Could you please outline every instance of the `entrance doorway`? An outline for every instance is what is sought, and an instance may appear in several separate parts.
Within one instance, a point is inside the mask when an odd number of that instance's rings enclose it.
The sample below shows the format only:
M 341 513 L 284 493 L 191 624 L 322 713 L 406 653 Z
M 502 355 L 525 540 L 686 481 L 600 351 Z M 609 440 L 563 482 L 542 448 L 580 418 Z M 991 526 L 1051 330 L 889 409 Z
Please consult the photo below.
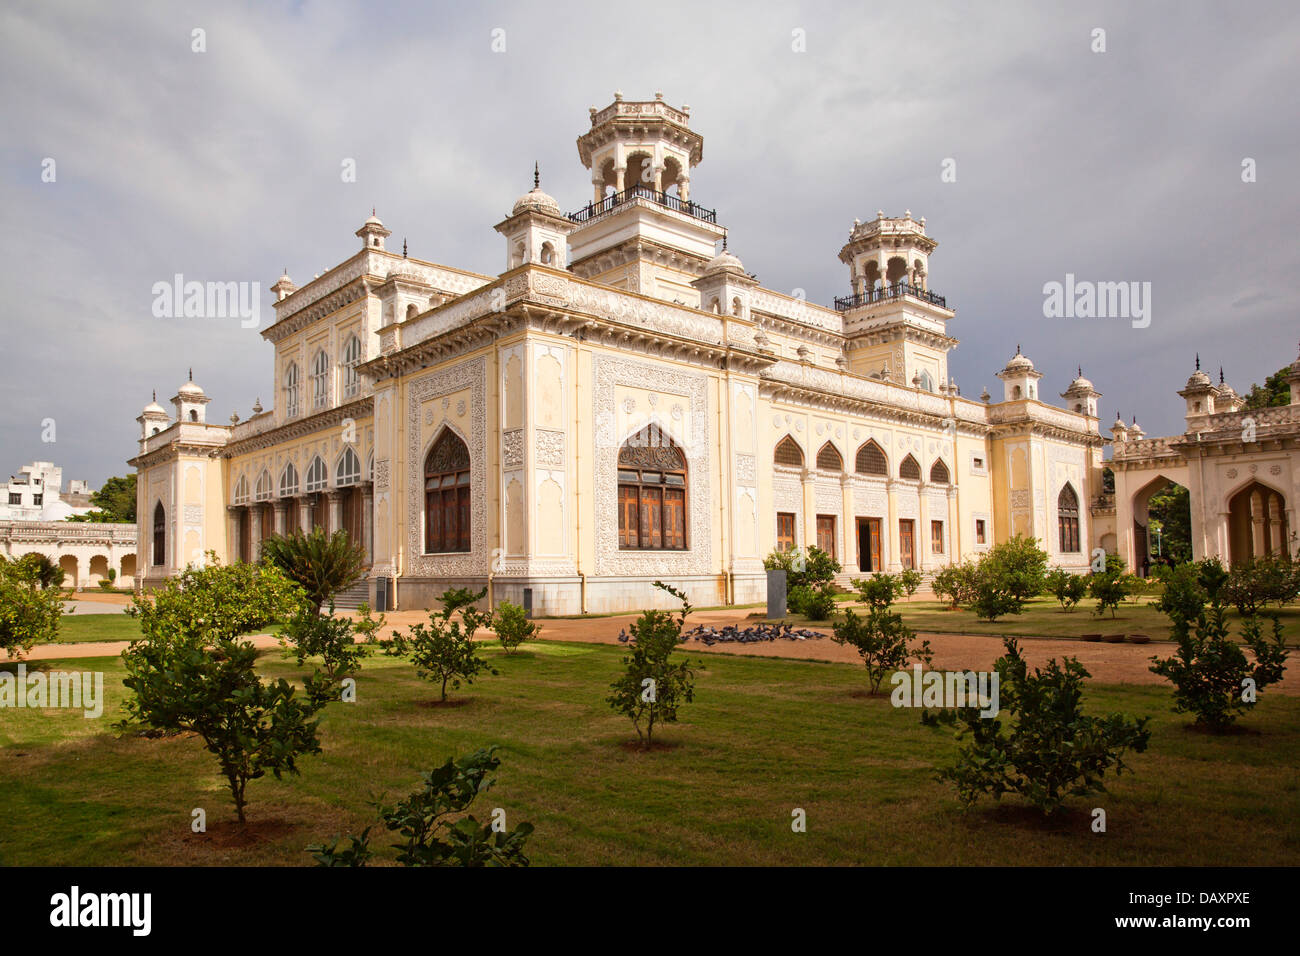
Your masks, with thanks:
M 900 557 L 901 567 L 906 570 L 915 570 L 914 535 L 914 527 L 915 523 L 913 519 L 899 519 L 899 531 Z
M 881 544 L 881 518 L 866 518 L 858 517 L 857 524 L 859 570 L 866 572 L 876 572 L 883 571 Z

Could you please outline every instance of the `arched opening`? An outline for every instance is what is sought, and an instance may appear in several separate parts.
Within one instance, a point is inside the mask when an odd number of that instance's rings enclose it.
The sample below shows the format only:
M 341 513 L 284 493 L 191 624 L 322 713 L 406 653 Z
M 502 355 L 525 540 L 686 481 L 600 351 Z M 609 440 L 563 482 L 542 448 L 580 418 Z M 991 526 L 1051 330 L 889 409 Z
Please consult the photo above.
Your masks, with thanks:
M 313 408 L 318 409 L 327 407 L 329 399 L 329 361 L 325 351 L 319 350 L 313 360 L 312 369 Z
M 895 287 L 906 282 L 908 270 L 906 260 L 901 257 L 893 257 L 888 260 L 886 271 L 886 281 L 890 286 Z
M 1016 385 L 1013 389 L 1012 395 L 1014 400 L 1018 400 L 1022 398 L 1023 393 L 1021 385 Z
M 665 157 L 662 178 L 662 191 L 666 193 L 670 191 L 680 195 L 679 183 L 682 176 L 680 163 L 673 157 Z
M 620 449 L 618 459 L 618 525 L 619 547 L 623 549 L 682 550 L 687 548 L 686 507 L 688 487 L 688 469 L 686 457 L 676 443 L 655 424 L 650 424 L 626 440 Z
M 361 360 L 361 344 L 359 338 L 355 335 L 351 335 L 345 344 L 343 352 L 343 364 L 344 398 L 354 397 L 359 393 L 360 387 L 359 373 L 357 368 Z M 408 309 L 408 318 L 412 316 L 410 311 L 416 307 L 412 305 Z
M 272 496 L 272 482 L 268 471 L 264 470 L 258 476 L 255 488 L 254 497 L 256 501 L 268 501 Z
M 909 453 L 900 464 L 899 471 L 899 477 L 904 479 L 920 481 L 921 477 L 921 471 L 918 461 Z
M 859 474 L 888 477 L 889 472 L 886 455 L 879 445 L 873 440 L 868 440 L 858 451 L 856 456 L 855 469 Z
M 119 575 L 118 579 L 120 586 L 126 587 L 128 582 L 135 578 L 137 571 L 137 564 L 136 555 L 133 553 L 122 556 L 120 563 Z
M 552 243 L 548 241 L 543 243 L 540 252 L 540 260 L 542 265 L 555 266 L 555 249 Z
M 1134 572 L 1143 577 L 1149 576 L 1153 565 L 1181 563 L 1192 559 L 1190 494 L 1186 488 L 1161 475 L 1148 482 L 1133 496 Z
M 359 457 L 349 445 L 341 455 L 336 467 L 335 487 L 345 487 L 359 483 L 361 479 L 361 463 Z
M 843 462 L 842 457 L 833 443 L 827 441 L 818 452 L 816 461 L 818 470 L 834 472 L 838 473 L 843 471 Z
M 639 150 L 628 155 L 626 162 L 626 170 L 624 178 L 624 190 L 631 190 L 636 187 L 644 191 L 655 191 L 655 169 L 652 155 Z
M 107 555 L 95 555 L 91 557 L 88 567 L 88 586 L 98 586 L 99 582 L 108 579 L 108 573 L 109 567 Z
M 774 452 L 774 465 L 796 468 L 802 468 L 804 463 L 804 457 L 801 447 L 792 437 L 787 435 L 777 445 Z
M 864 291 L 870 292 L 874 290 L 883 283 L 878 262 L 875 260 L 871 260 L 865 263 L 863 279 L 864 285 Z
M 317 455 L 311 460 L 304 476 L 304 489 L 311 497 L 306 506 L 309 510 L 309 523 L 312 528 L 324 528 L 326 524 L 325 505 L 320 494 L 328 487 L 328 472 L 322 459 Z
M 1077 553 L 1081 552 L 1080 530 L 1079 499 L 1072 486 L 1067 483 L 1062 488 L 1058 496 L 1057 505 L 1058 527 L 1058 550 L 1063 553 Z
M 59 557 L 59 568 L 64 572 L 64 578 L 62 587 L 75 590 L 81 586 L 78 570 L 78 561 L 75 556 L 66 554 Z
M 300 401 L 301 397 L 298 367 L 296 363 L 290 363 L 285 370 L 284 382 L 285 404 L 285 409 L 287 417 L 293 417 L 298 415 L 300 411 Z
M 449 429 L 445 429 L 427 454 L 425 466 L 425 553 L 469 552 L 470 548 L 470 454 L 465 442 Z
M 284 498 L 290 498 L 298 494 L 299 478 L 296 468 L 291 461 L 285 467 L 280 478 L 279 485 L 279 497 Z
M 948 467 L 942 459 L 936 459 L 931 468 L 929 478 L 930 482 L 937 484 L 946 484 L 950 483 L 950 472 Z
M 152 564 L 157 567 L 166 564 L 166 522 L 165 513 L 162 503 L 158 502 L 154 510 L 153 521 Z
M 196 423 L 198 422 L 198 414 L 197 410 L 191 409 L 189 412 L 189 421 Z
M 1230 560 L 1234 563 L 1255 557 L 1289 554 L 1294 555 L 1295 547 L 1288 524 L 1285 498 L 1280 492 L 1257 481 L 1252 481 L 1229 498 L 1229 544 Z

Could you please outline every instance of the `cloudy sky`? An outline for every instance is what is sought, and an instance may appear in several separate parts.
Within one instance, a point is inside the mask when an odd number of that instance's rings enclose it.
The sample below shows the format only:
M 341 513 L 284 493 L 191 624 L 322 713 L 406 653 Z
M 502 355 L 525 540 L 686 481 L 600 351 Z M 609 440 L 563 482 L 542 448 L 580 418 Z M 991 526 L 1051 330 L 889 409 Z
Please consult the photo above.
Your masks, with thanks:
M 166 404 L 190 368 L 211 397 L 210 421 L 248 415 L 255 398 L 270 406 L 271 346 L 236 319 L 155 319 L 151 286 L 182 272 L 189 280 L 261 282 L 264 327 L 271 315 L 269 287 L 285 266 L 299 285 L 351 254 L 371 206 L 415 256 L 486 273 L 504 269 L 504 241 L 492 230 L 541 165 L 544 187 L 572 210 L 591 198 L 574 140 L 614 95 L 691 105 L 693 126 L 705 137 L 704 161 L 692 176 L 692 198 L 717 210 L 734 250 L 767 286 L 828 304 L 849 285 L 837 254 L 854 219 L 913 211 L 938 241 L 929 284 L 955 307 L 953 373 L 965 396 L 977 395 L 1020 343 L 1044 374 L 1042 393 L 1056 395 L 1080 365 L 1103 393 L 1103 422 L 1136 414 L 1150 435 L 1182 431 L 1180 389 L 1199 349 L 1204 366 L 1242 390 L 1296 357 L 1300 140 L 1300 7 L 1293 3 L 913 4 L 492 3 L 471 7 L 433 3 L 82 3 L 9 1 L 0 14 L 0 193 L 4 327 L 0 404 L 0 471 L 45 458 L 98 485 L 136 452 L 136 416 L 154 388 Z M 1044 318 L 1043 285 L 1066 278 L 1151 283 L 1150 326 L 1119 318 Z M 343 160 L 356 160 L 356 182 L 342 182 Z M 1243 183 L 1243 160 L 1254 160 L 1256 182 Z M 56 442 L 42 442 L 44 420 L 54 419 Z M 194 52 L 194 29 L 204 30 L 206 52 Z M 947 159 L 955 160 L 956 182 L 941 179 Z

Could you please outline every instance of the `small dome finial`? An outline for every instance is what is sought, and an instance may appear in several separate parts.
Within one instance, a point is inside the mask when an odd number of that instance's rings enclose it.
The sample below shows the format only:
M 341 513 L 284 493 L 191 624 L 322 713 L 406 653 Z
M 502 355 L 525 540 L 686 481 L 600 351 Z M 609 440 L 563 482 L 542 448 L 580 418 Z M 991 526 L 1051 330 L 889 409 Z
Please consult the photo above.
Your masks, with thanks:
M 534 189 L 540 189 L 540 183 L 539 164 L 535 159 L 534 170 Z
M 1021 346 L 1018 342 L 1017 345 L 1017 355 L 1021 354 Z
M 188 371 L 189 371 L 189 375 L 188 379 L 189 381 L 193 381 L 193 374 L 192 367 L 190 367 Z
M 152 392 L 152 401 L 156 403 L 156 387 Z
M 723 252 L 727 251 L 728 247 L 728 233 L 724 231 L 723 242 Z
M 1201 367 L 1200 365 L 1199 352 L 1197 352 L 1195 359 L 1195 367 L 1198 372 Z
M 1224 371 L 1222 366 L 1220 366 L 1219 373 L 1219 381 L 1220 385 L 1224 385 Z
M 403 252 L 402 254 L 404 259 L 407 258 L 407 241 L 404 236 L 403 243 Z

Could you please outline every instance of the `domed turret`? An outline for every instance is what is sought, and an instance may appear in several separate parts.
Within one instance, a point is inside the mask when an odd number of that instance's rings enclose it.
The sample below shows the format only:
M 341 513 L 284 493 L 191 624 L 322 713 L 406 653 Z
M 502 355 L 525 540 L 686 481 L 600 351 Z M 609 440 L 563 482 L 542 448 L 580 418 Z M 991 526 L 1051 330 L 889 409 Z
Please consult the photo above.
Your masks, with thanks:
M 178 390 L 177 394 L 171 399 L 176 411 L 176 420 L 183 423 L 205 423 L 205 407 L 210 401 L 203 389 L 194 382 L 192 367 L 189 371 L 189 378 Z
M 1094 418 L 1098 417 L 1098 409 L 1097 400 L 1102 394 L 1095 389 L 1092 382 L 1084 376 L 1080 365 L 1077 370 L 1077 375 L 1065 392 L 1060 395 L 1066 400 L 1068 409 L 1077 413 L 1087 415 Z
M 722 273 L 745 275 L 744 265 L 738 257 L 728 251 L 724 244 L 724 249 L 705 265 L 703 272 L 704 277 Z
M 1027 399 L 1038 400 L 1037 389 L 1037 381 L 1042 378 L 1042 373 L 1036 371 L 1033 363 L 1023 354 L 1018 344 L 1017 351 L 1004 368 L 997 375 L 1004 383 L 1004 401 L 1017 401 Z
M 516 201 L 509 216 L 495 227 L 507 240 L 507 269 L 513 269 L 526 264 L 537 264 L 557 269 L 565 269 L 568 249 L 568 237 L 575 225 L 562 212 L 556 200 L 540 188 L 540 167 L 535 163 L 533 188 Z
M 157 403 L 155 390 L 150 403 L 146 405 L 136 420 L 141 426 L 141 440 L 146 439 L 167 427 L 170 423 L 170 416 L 164 407 Z

